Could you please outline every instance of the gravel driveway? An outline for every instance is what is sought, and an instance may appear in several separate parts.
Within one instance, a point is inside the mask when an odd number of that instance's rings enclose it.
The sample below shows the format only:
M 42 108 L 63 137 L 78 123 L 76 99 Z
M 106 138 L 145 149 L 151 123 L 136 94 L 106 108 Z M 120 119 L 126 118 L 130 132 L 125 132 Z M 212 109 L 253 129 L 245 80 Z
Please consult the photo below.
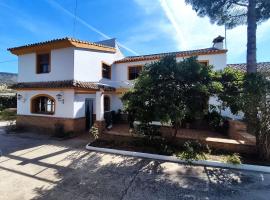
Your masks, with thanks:
M 199 166 L 186 166 L 179 164 L 164 162 L 93 152 L 86 151 L 84 147 L 87 141 L 79 139 L 74 139 L 62 141 L 56 141 L 46 137 L 39 137 L 27 134 L 7 135 L 0 128 L 0 148 L 3 154 L 0 158 L 0 200 L 49 199 L 77 200 L 90 199 L 131 199 L 154 199 L 242 199 L 269 199 L 270 193 L 270 174 L 256 173 L 251 172 L 222 169 Z

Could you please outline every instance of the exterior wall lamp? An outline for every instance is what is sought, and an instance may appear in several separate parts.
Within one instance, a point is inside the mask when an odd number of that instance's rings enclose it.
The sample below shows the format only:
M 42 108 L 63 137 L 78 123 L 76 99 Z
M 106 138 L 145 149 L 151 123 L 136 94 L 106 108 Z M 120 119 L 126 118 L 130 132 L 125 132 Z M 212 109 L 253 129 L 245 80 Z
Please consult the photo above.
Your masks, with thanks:
M 56 95 L 58 101 L 63 103 L 64 105 L 64 94 L 65 93 L 61 92 L 60 93 Z
M 18 101 L 22 101 L 24 103 L 26 100 L 26 96 L 24 96 L 21 94 L 17 94 L 17 99 Z
M 20 100 L 18 101 L 22 100 L 23 96 L 20 94 L 17 95 L 17 100 Z

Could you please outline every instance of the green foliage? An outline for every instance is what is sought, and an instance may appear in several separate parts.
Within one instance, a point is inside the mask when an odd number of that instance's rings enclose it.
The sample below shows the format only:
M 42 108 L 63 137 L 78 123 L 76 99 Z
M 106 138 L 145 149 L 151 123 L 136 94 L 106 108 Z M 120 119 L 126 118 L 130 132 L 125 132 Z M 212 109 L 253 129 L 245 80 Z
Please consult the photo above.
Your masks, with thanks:
M 228 125 L 227 118 L 222 116 L 216 109 L 211 109 L 213 110 L 209 111 L 205 117 L 205 119 L 210 128 L 214 130 L 215 131 L 220 132 L 224 134 L 226 134 L 228 129 Z
M 150 140 L 151 138 L 156 136 L 160 136 L 159 127 L 160 129 L 160 127 L 156 125 L 144 124 L 139 124 L 135 126 L 135 132 L 142 135 L 147 136 L 148 136 Z
M 191 4 L 193 8 L 197 13 L 200 17 L 208 16 L 212 23 L 216 23 L 219 25 L 224 25 L 226 24 L 228 28 L 232 28 L 236 26 L 246 24 L 247 22 L 247 16 L 248 0 L 192 0 L 186 0 L 187 3 Z M 261 0 L 256 2 L 256 12 L 257 22 L 260 23 L 270 18 L 270 4 L 269 0 Z
M 242 111 L 242 102 L 240 101 L 243 90 L 243 87 L 245 75 L 242 71 L 228 67 L 223 70 L 220 74 L 220 82 L 223 86 L 221 92 L 218 93 L 218 97 L 222 102 L 222 106 L 223 108 L 230 107 L 231 110 L 233 114 L 237 114 L 241 109 Z
M 16 95 L 7 95 L 1 96 L 0 94 L 0 111 L 5 109 L 8 108 L 16 108 L 17 106 L 17 100 Z
M 217 86 L 219 84 L 215 84 L 216 75 L 213 71 L 211 66 L 203 66 L 197 62 L 196 57 L 193 57 L 185 59 L 181 62 L 176 62 L 176 58 L 173 56 L 167 56 L 158 61 L 145 66 L 144 69 L 135 83 L 134 89 L 126 93 L 122 98 L 125 109 L 129 114 L 130 121 L 138 120 L 143 124 L 148 124 L 154 120 L 158 120 L 164 123 L 171 123 L 176 131 L 181 125 L 184 118 L 188 115 L 197 118 L 201 118 L 208 110 L 208 100 L 211 95 L 216 92 Z
M 208 145 L 202 144 L 200 142 L 196 141 L 186 141 L 183 146 L 184 147 L 184 151 L 176 155 L 176 156 L 189 162 L 194 161 L 192 160 L 197 160 L 201 159 L 202 160 L 206 160 L 206 154 L 211 152 L 210 147 L 209 149 Z
M 241 162 L 241 158 L 239 154 L 235 153 L 234 154 L 226 156 L 225 158 L 225 162 L 231 164 L 235 165 L 239 165 L 243 162 Z
M 247 24 L 247 36 L 247 73 L 253 73 L 257 71 L 256 66 L 256 29 L 258 24 L 270 18 L 270 0 L 185 0 L 189 5 L 190 3 L 199 16 L 203 17 L 208 16 L 211 22 L 220 25 L 224 25 L 228 28 L 233 28 L 239 25 Z
M 99 137 L 99 131 L 97 127 L 93 126 L 92 126 L 90 130 L 89 131 L 89 132 L 94 138 L 95 139 L 97 140 Z
M 256 136 L 257 146 L 259 153 L 260 157 L 266 160 L 270 160 L 270 106 L 269 102 L 270 86 L 270 82 L 266 74 L 261 73 L 243 74 L 239 72 L 231 70 L 230 71 L 226 70 L 228 71 L 224 71 L 222 81 L 224 88 L 223 94 L 219 94 L 219 98 L 223 101 L 223 105 L 230 107 L 233 112 L 236 113 L 241 110 L 244 114 L 244 120 L 247 122 L 248 130 L 250 133 Z
M 147 137 L 149 136 L 145 137 L 144 138 L 142 145 L 143 146 L 152 147 L 150 148 L 154 149 L 154 153 L 165 155 L 172 155 L 174 151 L 173 146 L 174 145 L 171 145 L 169 141 L 164 138 L 158 137 Z
M 269 127 L 270 121 L 270 100 L 269 96 L 270 92 L 270 83 L 269 79 L 265 75 L 258 73 L 248 74 L 245 79 L 243 95 L 243 110 L 245 114 L 245 119 L 248 125 L 248 130 L 256 136 L 257 145 L 260 157 L 265 160 L 270 160 L 270 125 Z
M 8 121 L 13 120 L 17 119 L 16 118 L 16 110 L 6 109 L 2 111 L 0 111 L 0 120 Z

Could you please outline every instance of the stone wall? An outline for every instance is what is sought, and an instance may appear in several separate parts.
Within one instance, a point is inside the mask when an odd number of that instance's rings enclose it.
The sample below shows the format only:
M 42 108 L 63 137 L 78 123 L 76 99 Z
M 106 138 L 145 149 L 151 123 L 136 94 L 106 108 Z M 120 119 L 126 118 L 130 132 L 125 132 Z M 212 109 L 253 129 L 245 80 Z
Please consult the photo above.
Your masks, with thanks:
M 58 124 L 63 124 L 64 128 L 64 131 L 69 132 L 67 131 L 72 131 L 76 133 L 85 131 L 85 126 L 86 122 L 84 117 L 82 118 L 78 118 L 74 119 L 70 118 L 59 118 L 55 117 L 37 116 L 19 115 L 18 114 L 16 123 L 18 127 L 20 127 L 24 129 L 30 130 L 38 132 L 42 132 L 50 134 L 53 134 L 55 130 L 55 125 Z

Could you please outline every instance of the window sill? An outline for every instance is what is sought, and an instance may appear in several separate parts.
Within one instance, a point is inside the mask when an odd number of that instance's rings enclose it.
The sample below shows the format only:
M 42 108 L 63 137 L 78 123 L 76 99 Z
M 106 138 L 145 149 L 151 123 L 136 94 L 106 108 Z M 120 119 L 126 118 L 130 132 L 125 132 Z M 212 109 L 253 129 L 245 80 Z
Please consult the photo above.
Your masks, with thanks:
M 40 73 L 35 73 L 38 74 L 49 74 L 51 72 L 42 72 Z

